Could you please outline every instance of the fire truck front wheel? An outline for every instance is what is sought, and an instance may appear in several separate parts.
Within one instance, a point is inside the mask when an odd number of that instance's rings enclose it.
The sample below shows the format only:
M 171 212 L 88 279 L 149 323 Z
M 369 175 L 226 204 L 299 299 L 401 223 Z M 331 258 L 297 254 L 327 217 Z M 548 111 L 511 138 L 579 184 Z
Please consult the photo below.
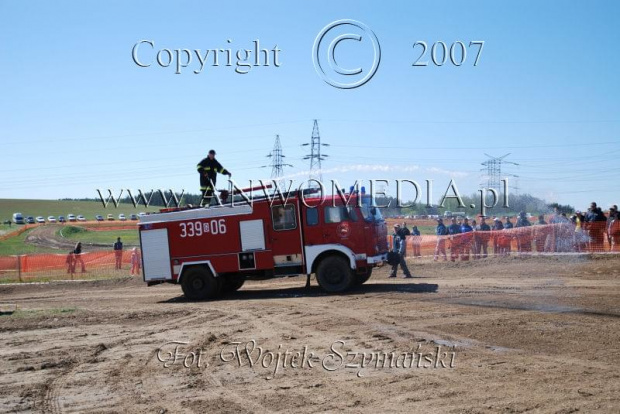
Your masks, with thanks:
M 317 280 L 321 288 L 326 291 L 332 293 L 337 293 L 345 291 L 351 287 L 354 282 L 355 278 L 347 260 L 341 257 L 335 256 L 330 256 L 323 259 L 318 265 L 316 273 Z
M 214 278 L 208 270 L 200 266 L 189 268 L 185 273 L 181 284 L 183 292 L 186 298 L 190 300 L 202 300 L 215 298 L 219 294 L 220 288 L 219 281 Z
M 234 292 L 240 289 L 243 285 L 245 281 L 245 277 L 239 277 L 229 276 L 222 280 L 223 285 L 222 286 L 222 292 L 225 294 Z
M 363 284 L 371 277 L 373 269 L 370 267 L 366 269 L 366 271 L 362 274 L 356 274 L 355 284 L 357 285 L 361 285 Z

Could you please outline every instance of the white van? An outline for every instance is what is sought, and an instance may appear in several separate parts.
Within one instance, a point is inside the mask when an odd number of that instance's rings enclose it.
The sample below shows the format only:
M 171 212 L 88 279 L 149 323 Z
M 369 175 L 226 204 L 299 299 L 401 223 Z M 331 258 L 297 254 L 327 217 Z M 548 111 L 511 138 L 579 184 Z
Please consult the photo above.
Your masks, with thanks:
M 23 213 L 14 213 L 13 216 L 13 222 L 16 224 L 25 224 L 24 218 L 22 214 Z

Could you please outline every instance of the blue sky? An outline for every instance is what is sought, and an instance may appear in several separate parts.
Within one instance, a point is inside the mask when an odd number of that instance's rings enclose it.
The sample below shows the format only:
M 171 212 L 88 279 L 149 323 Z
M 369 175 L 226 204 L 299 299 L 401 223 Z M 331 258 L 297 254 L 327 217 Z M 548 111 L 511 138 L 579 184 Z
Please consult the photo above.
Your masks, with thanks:
M 520 165 L 506 165 L 505 173 L 517 175 L 519 191 L 584 209 L 592 199 L 605 206 L 620 202 L 619 180 L 620 133 L 618 55 L 620 3 L 611 1 L 427 2 L 228 2 L 68 2 L 0 1 L 0 99 L 2 158 L 0 169 L 0 198 L 37 198 L 96 197 L 96 188 L 131 189 L 171 188 L 196 193 L 199 189 L 195 166 L 212 147 L 238 183 L 269 177 L 268 158 L 276 133 L 281 137 L 287 161 L 295 166 L 285 172 L 300 183 L 309 165 L 301 144 L 310 140 L 313 119 L 317 118 L 328 159 L 323 165 L 325 179 L 337 179 L 343 184 L 359 179 L 433 179 L 436 199 L 453 177 L 462 193 L 470 194 L 478 189 L 486 153 L 496 156 L 512 153 L 507 159 Z M 382 57 L 378 72 L 368 83 L 356 89 L 342 90 L 328 85 L 315 72 L 311 54 L 315 37 L 324 26 L 338 19 L 355 19 L 368 25 L 380 41 Z M 235 74 L 234 67 L 206 66 L 198 76 L 188 67 L 179 76 L 172 67 L 139 68 L 131 59 L 132 46 L 142 39 L 153 40 L 156 49 L 250 48 L 256 38 L 265 48 L 279 47 L 281 67 L 253 67 L 248 74 Z M 470 48 L 464 65 L 412 67 L 421 50 L 411 48 L 418 39 L 427 43 L 484 40 L 485 44 L 478 66 L 473 67 L 474 50 Z M 339 65 L 355 68 L 366 46 L 347 42 L 338 51 Z M 145 59 L 153 58 L 146 48 Z

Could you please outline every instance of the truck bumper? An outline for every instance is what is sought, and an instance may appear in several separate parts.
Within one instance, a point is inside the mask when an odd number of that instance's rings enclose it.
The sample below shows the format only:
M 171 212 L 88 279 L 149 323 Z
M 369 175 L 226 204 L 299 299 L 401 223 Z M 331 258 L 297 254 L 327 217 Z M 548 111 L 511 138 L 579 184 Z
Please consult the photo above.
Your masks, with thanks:
M 383 253 L 385 254 L 376 255 L 376 256 L 367 257 L 367 263 L 370 264 L 382 264 L 387 261 L 387 253 Z

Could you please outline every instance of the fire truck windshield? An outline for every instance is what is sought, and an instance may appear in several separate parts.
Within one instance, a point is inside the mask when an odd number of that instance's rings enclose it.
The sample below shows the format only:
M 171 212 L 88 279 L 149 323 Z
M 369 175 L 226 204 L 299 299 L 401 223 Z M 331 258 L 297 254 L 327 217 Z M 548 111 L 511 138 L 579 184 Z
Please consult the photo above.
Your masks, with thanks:
M 366 203 L 362 203 L 361 210 L 362 215 L 365 221 L 383 221 L 383 218 L 379 208 L 370 205 Z

